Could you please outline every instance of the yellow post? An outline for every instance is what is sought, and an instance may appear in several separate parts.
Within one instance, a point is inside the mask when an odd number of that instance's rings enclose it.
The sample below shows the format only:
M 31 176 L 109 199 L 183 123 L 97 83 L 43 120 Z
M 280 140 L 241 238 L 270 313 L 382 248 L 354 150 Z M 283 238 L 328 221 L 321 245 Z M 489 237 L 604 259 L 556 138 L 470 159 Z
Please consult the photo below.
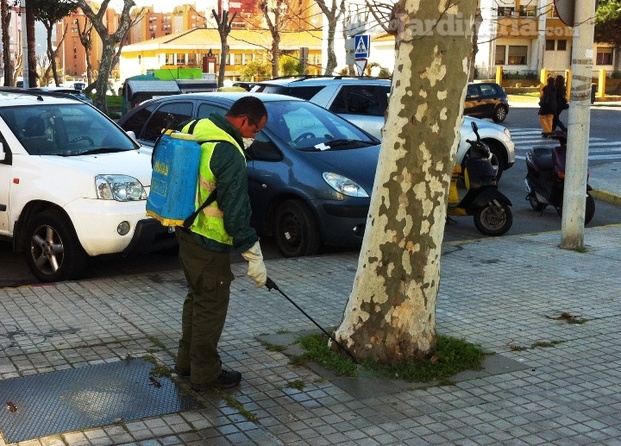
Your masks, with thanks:
M 598 86 L 597 97 L 604 98 L 605 98 L 606 84 L 607 77 L 606 76 L 606 70 L 604 69 L 600 69 L 599 71 Z
M 496 69 L 496 82 L 497 84 L 502 86 L 503 74 L 503 67 L 501 66 L 497 66 Z

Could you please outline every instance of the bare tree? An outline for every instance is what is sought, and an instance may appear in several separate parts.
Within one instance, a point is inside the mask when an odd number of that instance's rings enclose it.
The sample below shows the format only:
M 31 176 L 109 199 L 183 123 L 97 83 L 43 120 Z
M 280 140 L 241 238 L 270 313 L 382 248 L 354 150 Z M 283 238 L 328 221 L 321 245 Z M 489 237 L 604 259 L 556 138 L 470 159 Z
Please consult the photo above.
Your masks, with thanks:
M 236 16 L 236 12 L 229 18 L 229 10 L 222 10 L 218 12 L 212 9 L 212 14 L 217 23 L 221 44 L 220 63 L 217 83 L 218 87 L 222 87 L 224 82 L 226 65 L 229 51 L 228 38 L 231 31 L 231 26 Z
M 364 238 L 352 291 L 342 321 L 335 334 L 337 340 L 343 343 L 360 359 L 370 359 L 385 363 L 397 363 L 432 356 L 436 343 L 436 325 L 435 312 L 440 276 L 441 248 L 445 225 L 450 177 L 453 167 L 463 109 L 453 105 L 463 103 L 469 71 L 469 59 L 472 48 L 472 25 L 477 0 L 462 0 L 431 2 L 400 0 L 394 7 L 391 19 L 396 37 L 396 60 L 386 125 Z M 448 33 L 442 32 L 441 20 L 464 24 L 462 28 Z
M 82 26 L 77 18 L 75 22 L 79 39 L 85 51 L 87 81 L 87 85 L 92 85 L 94 77 L 94 68 L 92 62 L 93 34 L 93 25 L 89 18 L 86 16 Z
M 328 22 L 327 43 L 327 63 L 324 72 L 327 75 L 333 74 L 337 66 L 337 61 L 334 46 L 334 40 L 337 26 L 345 10 L 345 0 L 340 0 L 338 3 L 337 0 L 332 0 L 331 6 L 328 7 L 325 0 L 316 0 L 316 2 L 326 17 Z
M 37 9 L 36 14 L 37 19 L 42 22 L 46 30 L 46 48 L 47 58 L 49 62 L 52 75 L 56 85 L 59 85 L 59 79 L 56 60 L 62 42 L 65 38 L 66 33 L 66 29 L 63 29 L 63 34 L 60 40 L 58 46 L 54 47 L 52 40 L 52 36 L 53 30 L 57 22 L 61 21 L 65 17 L 73 12 L 77 9 L 77 4 L 73 1 L 43 0 L 36 0 Z M 43 85 L 47 85 L 48 78 Z M 47 76 L 47 69 L 45 73 Z
M 108 86 L 108 80 L 113 68 L 118 62 L 121 50 L 125 41 L 126 36 L 132 23 L 130 15 L 130 10 L 135 4 L 133 0 L 123 0 L 123 7 L 120 16 L 118 26 L 113 33 L 108 27 L 109 25 L 106 21 L 106 13 L 110 0 L 103 0 L 98 10 L 94 11 L 87 0 L 77 0 L 78 5 L 91 22 L 94 28 L 102 41 L 102 57 L 99 65 L 98 74 L 95 84 L 96 92 L 94 96 L 94 104 L 103 111 L 107 113 L 106 98 L 106 93 Z

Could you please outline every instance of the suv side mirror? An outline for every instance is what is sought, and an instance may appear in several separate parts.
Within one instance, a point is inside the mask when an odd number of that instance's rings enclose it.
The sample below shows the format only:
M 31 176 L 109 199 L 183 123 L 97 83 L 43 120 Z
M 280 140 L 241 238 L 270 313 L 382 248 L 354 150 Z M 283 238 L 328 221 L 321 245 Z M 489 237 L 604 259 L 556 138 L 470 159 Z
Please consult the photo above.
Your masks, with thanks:
M 0 142 L 0 162 L 5 161 L 6 157 L 6 153 L 4 149 L 4 146 L 2 142 Z

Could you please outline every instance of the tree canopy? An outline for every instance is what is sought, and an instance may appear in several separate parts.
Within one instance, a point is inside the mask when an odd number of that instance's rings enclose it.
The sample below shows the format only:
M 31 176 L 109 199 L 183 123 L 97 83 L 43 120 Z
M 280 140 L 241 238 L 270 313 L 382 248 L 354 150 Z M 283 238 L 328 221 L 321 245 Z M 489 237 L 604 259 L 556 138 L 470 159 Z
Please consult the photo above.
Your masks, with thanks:
M 621 45 L 621 0 L 600 0 L 598 6 L 596 13 L 595 38 L 595 42 L 605 42 L 617 45 Z

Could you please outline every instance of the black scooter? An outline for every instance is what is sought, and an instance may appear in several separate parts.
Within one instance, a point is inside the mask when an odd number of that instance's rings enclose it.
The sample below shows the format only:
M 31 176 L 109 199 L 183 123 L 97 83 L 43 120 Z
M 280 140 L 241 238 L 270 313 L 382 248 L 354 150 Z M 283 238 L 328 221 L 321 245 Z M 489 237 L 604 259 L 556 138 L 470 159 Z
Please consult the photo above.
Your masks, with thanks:
M 567 136 L 565 132 L 556 132 L 549 137 L 559 141 L 559 146 L 552 148 L 534 148 L 527 153 L 526 158 L 527 174 L 525 180 L 527 194 L 526 198 L 535 211 L 542 212 L 549 205 L 555 208 L 559 216 L 561 215 L 563 202 L 566 152 Z M 595 201 L 589 192 L 593 189 L 587 184 L 585 197 L 586 201 L 585 214 L 585 225 L 589 223 L 594 216 L 595 208 Z
M 477 138 L 476 141 L 467 140 L 471 147 L 464 165 L 463 178 L 468 192 L 460 199 L 458 184 L 461 178 L 462 169 L 461 165 L 456 165 L 453 171 L 449 192 L 449 198 L 448 215 L 473 216 L 475 226 L 483 235 L 498 236 L 507 232 L 512 225 L 511 201 L 497 189 L 497 174 L 492 165 L 490 148 L 481 140 L 476 123 L 472 121 L 472 128 Z

